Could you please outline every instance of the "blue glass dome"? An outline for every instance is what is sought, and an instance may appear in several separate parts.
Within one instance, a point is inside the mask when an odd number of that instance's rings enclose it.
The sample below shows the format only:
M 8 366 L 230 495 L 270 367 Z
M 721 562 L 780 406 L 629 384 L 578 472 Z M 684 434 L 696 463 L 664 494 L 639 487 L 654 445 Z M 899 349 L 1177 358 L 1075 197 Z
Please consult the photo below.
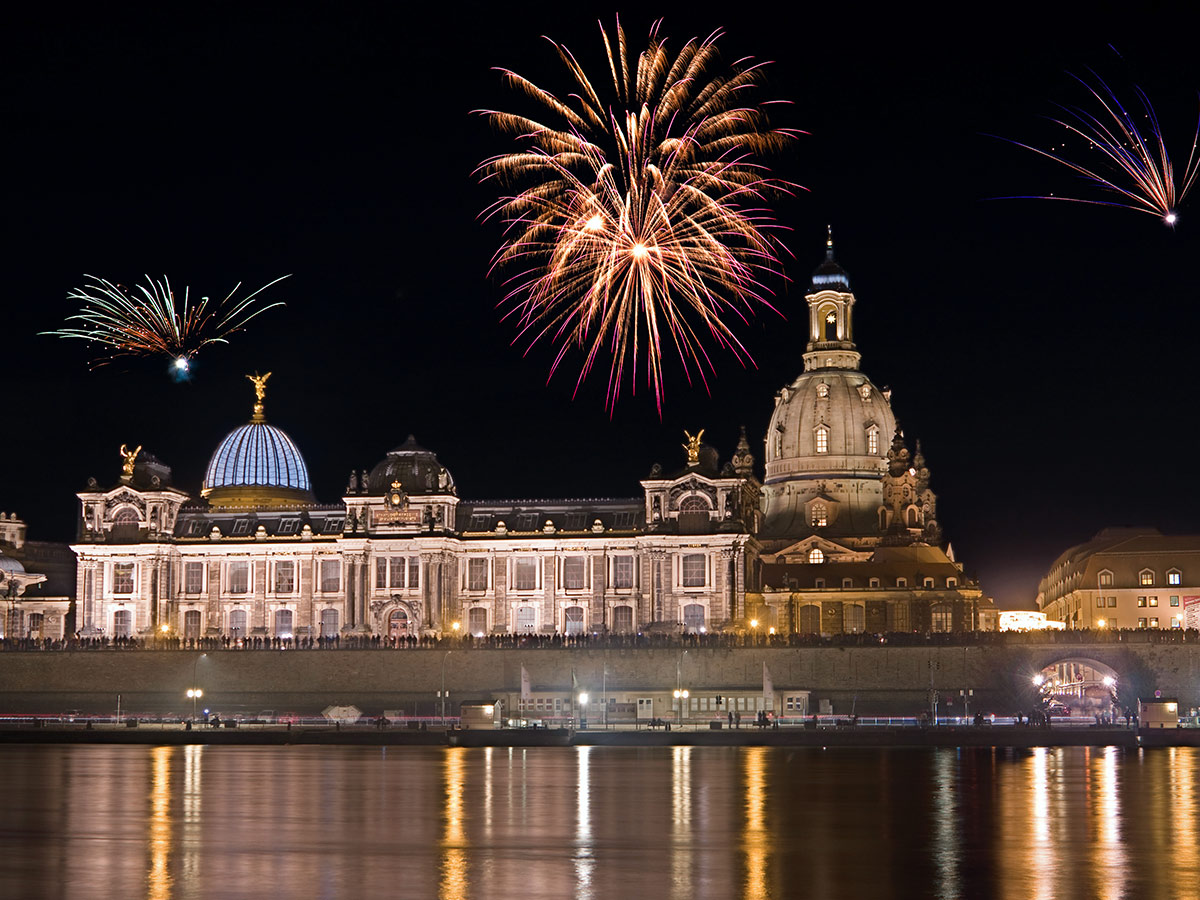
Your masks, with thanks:
M 305 463 L 296 445 L 286 433 L 274 426 L 264 423 L 249 423 L 234 430 L 222 441 L 210 461 L 205 478 L 205 487 L 209 490 L 222 487 L 245 486 L 263 486 L 280 487 L 310 492 L 311 486 Z

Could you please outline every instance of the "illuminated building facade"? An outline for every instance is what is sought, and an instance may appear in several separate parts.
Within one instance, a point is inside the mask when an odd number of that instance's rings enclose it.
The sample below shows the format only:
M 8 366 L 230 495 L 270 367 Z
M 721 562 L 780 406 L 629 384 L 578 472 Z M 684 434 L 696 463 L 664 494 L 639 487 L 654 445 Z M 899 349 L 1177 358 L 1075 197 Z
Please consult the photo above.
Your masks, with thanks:
M 1087 542 L 1068 549 L 1053 564 L 1038 586 L 1037 605 L 1048 619 L 1063 622 L 1067 628 L 1148 629 L 1200 628 L 1200 535 L 1165 535 L 1153 528 L 1108 528 Z
M 166 633 L 190 639 L 204 637 L 379 635 L 391 639 L 460 629 L 471 634 L 575 634 L 656 630 L 697 632 L 760 624 L 794 631 L 958 630 L 985 627 L 985 599 L 949 553 L 941 551 L 935 501 L 920 450 L 912 460 L 891 412 L 888 396 L 860 373 L 852 332 L 853 293 L 830 248 L 809 292 L 810 338 L 801 376 L 779 392 L 766 443 L 766 481 L 760 483 L 744 430 L 728 462 L 698 435 L 688 435 L 682 467 L 667 472 L 656 463 L 635 498 L 468 501 L 438 457 L 410 437 L 370 469 L 351 473 L 340 503 L 321 504 L 314 497 L 302 454 L 287 434 L 265 420 L 265 376 L 252 376 L 257 396 L 251 420 L 230 433 L 213 452 L 198 499 L 172 486 L 171 470 L 145 451 L 123 449 L 124 467 L 118 482 L 103 489 L 95 480 L 81 493 L 78 584 L 83 632 L 115 635 Z

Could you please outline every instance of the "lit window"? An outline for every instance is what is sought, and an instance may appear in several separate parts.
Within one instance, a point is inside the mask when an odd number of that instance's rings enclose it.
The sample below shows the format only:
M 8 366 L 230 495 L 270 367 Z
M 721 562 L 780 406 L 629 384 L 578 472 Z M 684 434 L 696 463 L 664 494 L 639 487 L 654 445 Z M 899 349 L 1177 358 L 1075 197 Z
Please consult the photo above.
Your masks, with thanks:
M 828 398 L 829 394 L 829 387 L 827 383 L 822 382 L 817 385 L 816 392 L 818 398 Z
M 633 562 L 634 558 L 630 555 L 622 555 L 614 558 L 614 587 L 618 589 L 631 589 L 633 586 L 633 573 L 634 569 Z
M 472 558 L 468 560 L 468 578 L 467 589 L 473 591 L 483 591 L 487 589 L 487 559 L 483 558 Z
M 828 452 L 828 442 L 829 430 L 826 426 L 821 426 L 816 429 L 815 436 L 815 451 L 822 454 Z
M 1111 586 L 1113 582 L 1113 576 L 1111 572 L 1104 571 L 1099 574 L 1099 584 L 1102 586 Z
M 823 552 L 818 548 L 814 547 L 810 551 L 808 555 L 808 562 L 811 564 L 820 564 L 824 562 L 825 556 Z
M 1158 596 L 1153 596 L 1149 598 L 1149 607 L 1158 607 Z
M 390 579 L 390 585 L 394 588 L 403 588 L 405 585 L 406 563 L 406 557 L 389 557 Z
M 1151 617 L 1148 625 L 1152 628 L 1159 628 L 1159 617 Z
M 681 564 L 682 587 L 704 587 L 706 583 L 706 558 L 704 554 L 687 554 L 682 557 Z
M 204 579 L 204 563 L 200 562 L 187 562 L 184 567 L 185 583 L 185 593 L 190 594 L 198 594 L 203 591 Z
M 290 593 L 294 591 L 295 581 L 295 565 L 294 561 L 280 561 L 275 564 L 275 589 L 276 593 Z
M 538 560 L 530 558 L 517 559 L 514 566 L 515 572 L 515 589 L 521 591 L 531 591 L 537 588 L 537 572 Z
M 321 591 L 327 593 L 339 591 L 341 570 L 340 560 L 334 559 L 321 560 L 320 571 Z
M 952 630 L 953 614 L 952 607 L 947 604 L 940 604 L 932 608 L 931 613 L 931 631 L 938 633 L 947 633 Z
M 1148 570 L 1146 571 L 1142 571 L 1139 575 L 1139 583 L 1142 585 L 1154 585 L 1154 573 Z
M 1143 629 L 1147 627 L 1147 619 L 1143 617 L 1139 617 L 1137 621 L 1138 622 L 1137 626 L 1139 629 Z
M 563 586 L 565 590 L 579 591 L 585 588 L 585 579 L 586 559 L 582 556 L 571 556 L 563 559 Z
M 134 589 L 134 563 L 116 563 L 113 569 L 113 594 L 132 594 Z
M 1171 585 L 1177 585 L 1181 584 L 1181 573 L 1178 571 L 1172 571 L 1167 573 L 1167 583 Z
M 250 564 L 246 562 L 232 562 L 228 564 L 227 575 L 228 592 L 232 594 L 243 594 L 248 593 Z
M 813 527 L 823 527 L 828 525 L 828 512 L 826 504 L 820 502 L 812 504 L 811 511 L 811 523 Z
M 1147 603 L 1147 598 L 1144 596 L 1138 596 L 1137 599 L 1137 605 L 1140 609 L 1146 607 Z
M 871 426 L 867 431 L 867 447 L 868 455 L 879 455 L 879 430 L 877 426 Z

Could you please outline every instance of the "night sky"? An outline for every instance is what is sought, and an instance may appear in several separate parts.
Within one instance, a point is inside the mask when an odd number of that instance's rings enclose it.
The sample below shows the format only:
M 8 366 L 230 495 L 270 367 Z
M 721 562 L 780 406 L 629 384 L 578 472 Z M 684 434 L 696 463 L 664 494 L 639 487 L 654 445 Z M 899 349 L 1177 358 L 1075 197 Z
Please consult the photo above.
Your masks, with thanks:
M 855 4 L 634 4 L 621 15 L 632 47 L 642 46 L 652 16 L 662 15 L 673 46 L 723 27 L 722 55 L 773 60 L 767 95 L 795 101 L 776 112 L 778 124 L 809 131 L 774 169 L 809 190 L 780 205 L 791 283 L 773 283 L 782 317 L 765 310 L 739 331 L 758 368 L 721 356 L 710 393 L 672 374 L 661 421 L 645 385 L 606 413 L 603 371 L 577 393 L 569 368 L 547 384 L 549 347 L 525 355 L 496 311 L 502 287 L 487 271 L 501 231 L 478 216 L 495 194 L 471 176 L 479 161 L 510 146 L 472 109 L 520 107 L 491 66 L 509 66 L 552 90 L 568 83 L 542 34 L 564 41 L 598 80 L 604 76 L 597 18 L 611 25 L 615 6 L 524 4 L 359 7 L 206 5 L 9 11 L 3 60 L 5 273 L 0 451 L 0 510 L 20 513 L 32 539 L 71 540 L 86 477 L 116 482 L 119 444 L 142 445 L 174 468 L 175 484 L 196 493 L 209 455 L 227 432 L 248 419 L 254 394 L 243 373 L 272 370 L 266 414 L 302 448 L 319 500 L 336 502 L 352 469 L 369 468 L 410 433 L 441 457 L 465 498 L 635 496 L 652 463 L 683 464 L 682 430 L 699 430 L 728 458 L 745 423 L 758 459 L 776 391 L 801 371 L 806 328 L 803 295 L 830 222 L 856 297 L 856 337 L 865 372 L 891 399 L 906 436 L 921 439 L 939 501 L 939 519 L 961 562 L 1003 606 L 1031 606 L 1038 578 L 1057 554 L 1108 525 L 1153 525 L 1169 532 L 1195 532 L 1197 419 L 1194 370 L 1200 189 L 1173 232 L 1148 214 L 1066 203 L 988 198 L 1047 193 L 1099 196 L 1064 169 L 991 136 L 1048 144 L 1053 103 L 1084 99 L 1068 74 L 1094 68 L 1121 92 L 1138 83 L 1150 93 L 1181 168 L 1197 124 L 1196 5 L 1031 6 L 951 7 L 905 4 L 881 14 Z M 130 284 L 149 274 L 212 296 L 293 273 L 270 293 L 288 306 L 265 314 L 229 344 L 202 352 L 190 383 L 173 384 L 164 359 L 139 360 L 89 373 L 87 345 L 41 336 L 77 309 L 64 296 L 89 273 Z

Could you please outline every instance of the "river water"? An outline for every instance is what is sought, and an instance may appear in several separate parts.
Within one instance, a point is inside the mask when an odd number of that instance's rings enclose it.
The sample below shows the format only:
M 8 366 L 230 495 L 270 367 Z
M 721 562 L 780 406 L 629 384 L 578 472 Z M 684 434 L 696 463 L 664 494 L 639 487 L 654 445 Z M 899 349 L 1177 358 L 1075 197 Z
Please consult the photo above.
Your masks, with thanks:
M 0 746 L 0 898 L 445 898 L 653 898 L 659 900 L 802 898 L 1195 898 L 1200 896 L 1200 750 L 1195 749 L 875 750 L 748 748 L 463 748 Z

